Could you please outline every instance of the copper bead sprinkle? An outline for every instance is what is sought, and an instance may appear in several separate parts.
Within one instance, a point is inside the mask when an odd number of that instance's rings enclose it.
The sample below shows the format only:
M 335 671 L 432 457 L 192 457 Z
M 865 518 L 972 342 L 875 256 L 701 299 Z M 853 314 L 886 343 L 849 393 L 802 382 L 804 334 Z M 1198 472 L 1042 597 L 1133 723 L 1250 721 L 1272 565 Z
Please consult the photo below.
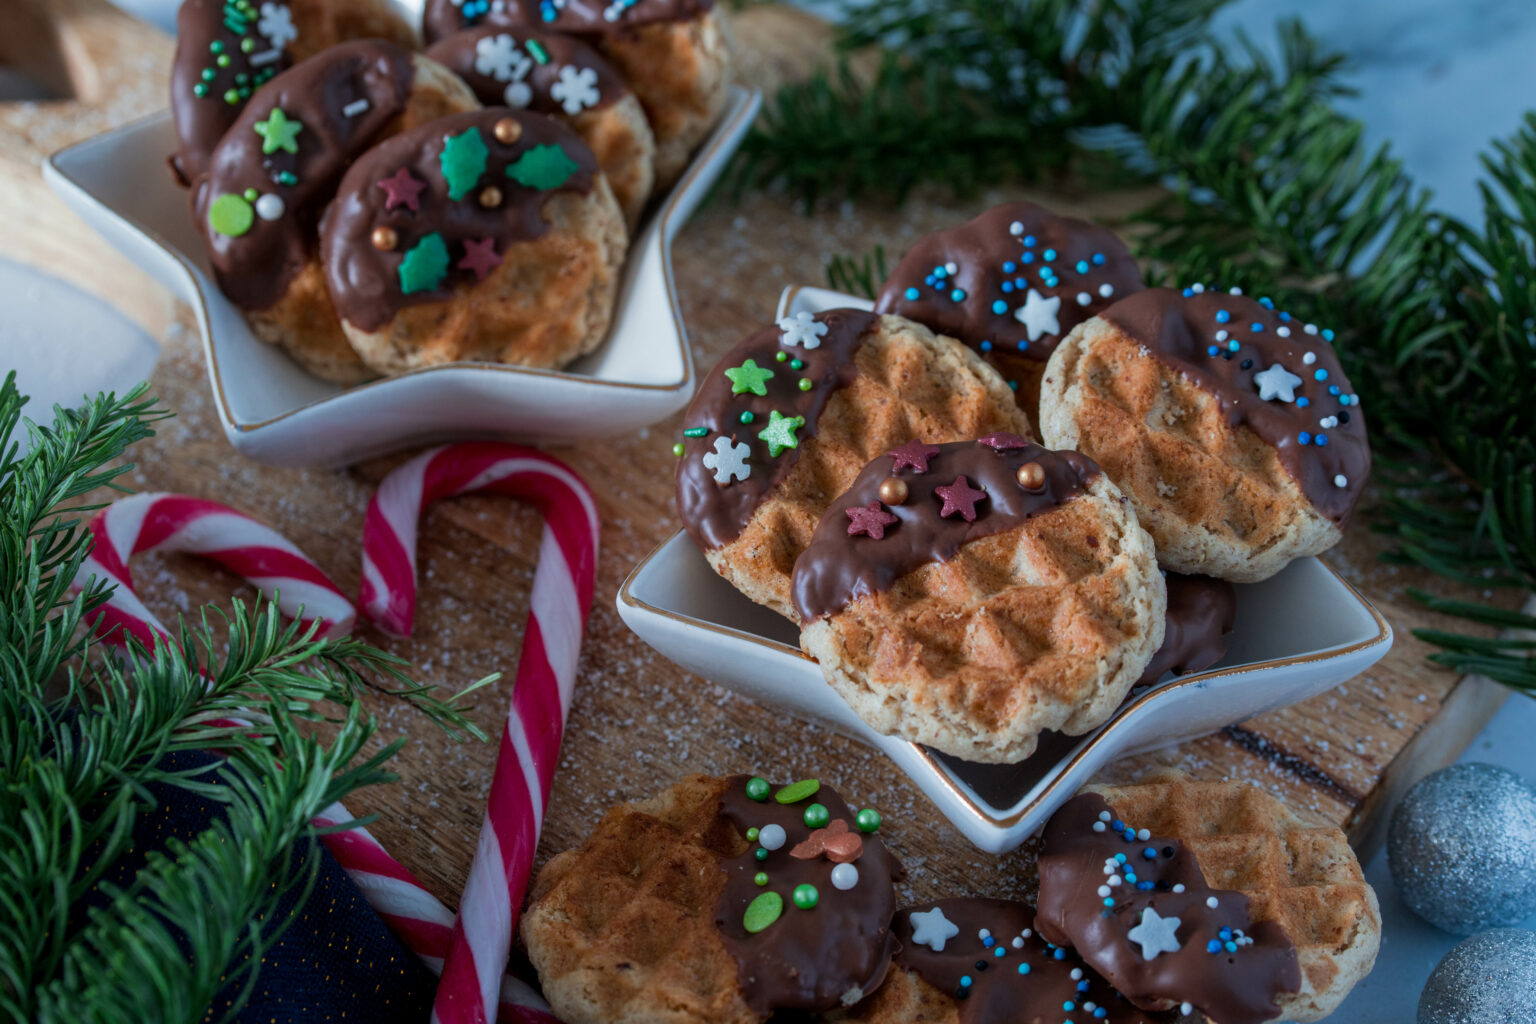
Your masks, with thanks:
M 479 196 L 479 204 L 484 208 L 491 209 L 500 206 L 503 200 L 503 194 L 501 188 L 494 186 L 489 186 L 482 191 Z
M 387 226 L 379 226 L 374 229 L 371 236 L 372 243 L 376 249 L 383 251 L 393 251 L 397 246 L 399 241 L 397 231 Z
M 1022 487 L 1028 490 L 1038 490 L 1045 484 L 1045 471 L 1039 463 L 1031 461 L 1021 466 L 1017 472 L 1017 480 Z
M 512 118 L 502 118 L 493 125 L 493 135 L 500 143 L 509 145 L 516 142 L 520 138 L 522 130 L 520 123 Z
M 909 496 L 909 485 L 903 480 L 896 477 L 890 477 L 881 482 L 879 489 L 879 495 L 882 502 L 888 505 L 902 505 Z

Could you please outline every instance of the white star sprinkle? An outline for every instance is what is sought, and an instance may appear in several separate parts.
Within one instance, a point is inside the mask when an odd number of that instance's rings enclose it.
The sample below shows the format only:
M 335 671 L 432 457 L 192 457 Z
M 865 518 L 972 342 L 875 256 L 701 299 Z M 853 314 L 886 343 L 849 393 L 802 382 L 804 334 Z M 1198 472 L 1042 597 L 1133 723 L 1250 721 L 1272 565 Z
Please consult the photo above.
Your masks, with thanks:
M 1181 947 L 1175 936 L 1182 920 L 1177 917 L 1161 917 L 1153 907 L 1147 907 L 1144 911 L 1140 923 L 1128 932 L 1128 938 L 1134 943 L 1140 945 L 1143 959 L 1150 962 L 1161 953 L 1176 953 Z
M 1288 403 L 1295 402 L 1294 388 L 1302 384 L 1302 379 L 1286 370 L 1282 365 L 1275 363 L 1268 369 L 1254 374 L 1254 383 L 1259 386 L 1260 398 L 1264 401 L 1272 401 L 1277 398 Z
M 714 472 L 714 479 L 721 484 L 729 484 L 733 479 L 746 480 L 750 474 L 750 468 L 747 461 L 751 451 L 750 446 L 745 443 L 734 444 L 730 439 L 722 435 L 715 440 L 713 452 L 705 453 L 702 458 L 703 465 Z
M 1046 334 L 1056 335 L 1060 330 L 1058 316 L 1061 300 L 1060 295 L 1045 299 L 1032 287 L 1027 293 L 1025 304 L 1017 309 L 1014 314 L 1015 318 L 1025 326 L 1029 342 L 1033 342 Z
M 798 346 L 811 350 L 818 348 L 829 329 L 827 324 L 816 322 L 810 312 L 802 312 L 792 316 L 779 319 L 776 324 L 782 333 L 781 344 L 785 346 Z
M 935 952 L 942 952 L 947 941 L 959 934 L 959 928 L 947 919 L 939 906 L 927 912 L 913 912 L 908 916 L 914 929 L 913 942 L 927 946 Z
M 281 48 L 296 40 L 298 33 L 293 23 L 290 10 L 286 5 L 275 3 L 263 3 L 260 9 L 260 17 L 257 24 L 257 31 L 267 38 L 272 47 Z
M 600 101 L 597 71 L 589 67 L 579 68 L 573 65 L 566 65 L 560 68 L 558 80 L 551 88 L 551 96 L 562 104 L 565 113 L 573 116 L 589 108 L 596 107 Z

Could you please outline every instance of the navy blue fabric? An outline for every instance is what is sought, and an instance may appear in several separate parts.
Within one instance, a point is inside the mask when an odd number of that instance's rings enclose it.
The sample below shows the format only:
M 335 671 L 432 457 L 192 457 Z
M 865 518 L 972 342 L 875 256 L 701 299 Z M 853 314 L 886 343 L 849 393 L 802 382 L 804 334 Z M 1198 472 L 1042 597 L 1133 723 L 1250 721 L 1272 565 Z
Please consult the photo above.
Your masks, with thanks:
M 273 923 L 294 918 L 263 959 L 251 997 L 234 1020 L 254 1024 L 343 1021 L 377 1024 L 428 1020 L 436 979 L 382 922 L 335 859 L 321 846 L 319 876 L 307 900 L 300 907 L 296 894 L 284 894 Z M 171 786 L 154 785 L 155 806 L 141 813 L 134 831 L 132 848 L 108 872 L 105 879 L 125 887 L 142 867 L 149 852 L 162 848 L 170 836 L 190 840 L 224 812 L 219 803 Z M 210 766 L 209 779 L 216 779 L 218 759 L 209 754 L 187 753 L 168 757 L 167 766 L 179 771 Z M 219 994 L 209 1009 L 208 1020 L 223 1020 L 239 991 L 232 987 Z M 86 904 L 103 902 L 95 893 Z M 296 850 L 296 862 L 308 851 Z

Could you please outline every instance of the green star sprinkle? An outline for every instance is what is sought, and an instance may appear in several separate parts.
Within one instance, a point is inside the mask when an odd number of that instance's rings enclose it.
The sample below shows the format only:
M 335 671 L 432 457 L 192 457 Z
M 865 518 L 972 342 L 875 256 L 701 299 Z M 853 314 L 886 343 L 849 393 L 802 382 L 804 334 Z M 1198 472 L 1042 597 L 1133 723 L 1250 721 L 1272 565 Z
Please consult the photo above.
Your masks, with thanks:
M 758 895 L 748 906 L 744 914 L 743 927 L 749 934 L 756 934 L 766 929 L 779 919 L 783 911 L 783 898 L 777 893 L 768 891 Z
M 486 169 L 489 152 L 478 128 L 471 128 L 459 134 L 447 137 L 440 158 L 441 170 L 448 183 L 450 200 L 459 201 L 472 192 Z
M 783 417 L 776 409 L 770 412 L 770 421 L 768 426 L 758 433 L 758 437 L 769 445 L 770 457 L 778 458 L 786 449 L 798 448 L 799 439 L 795 435 L 795 431 L 803 427 L 805 423 L 804 416 Z
M 254 213 L 251 203 L 239 194 L 225 194 L 217 197 L 209 207 L 208 220 L 210 228 L 219 234 L 231 237 L 240 237 L 247 233 L 254 223 Z
M 298 154 L 297 134 L 304 128 L 300 122 L 289 118 L 281 108 L 274 108 L 266 121 L 258 121 L 254 126 L 254 130 L 263 140 L 262 148 L 263 154 L 270 155 L 280 150 L 292 154 Z
M 447 274 L 450 259 L 447 245 L 441 234 L 434 232 L 424 237 L 407 252 L 398 269 L 402 292 L 407 295 L 436 289 Z
M 732 382 L 732 394 L 752 393 L 759 396 L 767 396 L 766 381 L 774 377 L 774 373 L 770 370 L 756 366 L 755 360 L 748 358 L 738 367 L 728 369 L 724 371 L 727 378 Z
M 561 187 L 580 169 L 580 165 L 556 145 L 540 145 L 529 149 L 507 168 L 507 177 L 526 187 L 541 190 L 549 190 Z

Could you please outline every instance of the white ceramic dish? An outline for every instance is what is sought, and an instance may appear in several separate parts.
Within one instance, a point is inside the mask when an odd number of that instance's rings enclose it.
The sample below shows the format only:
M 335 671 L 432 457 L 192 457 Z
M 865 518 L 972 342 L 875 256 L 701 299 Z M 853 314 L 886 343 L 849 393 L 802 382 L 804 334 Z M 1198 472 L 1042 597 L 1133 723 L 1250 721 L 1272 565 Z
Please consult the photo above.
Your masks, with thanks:
M 1046 736 L 1034 757 L 1012 767 L 970 764 L 871 730 L 825 682 L 817 665 L 798 649 L 798 631 L 789 621 L 751 602 L 718 576 L 685 533 L 679 531 L 634 568 L 617 596 L 619 614 L 638 636 L 681 666 L 753 698 L 824 722 L 887 753 L 973 844 L 996 854 L 1016 847 L 1105 764 L 1127 754 L 1181 742 L 1258 714 L 1315 696 L 1364 671 L 1390 649 L 1393 631 L 1383 617 L 1337 574 L 1316 558 L 1301 559 L 1267 582 L 1237 586 L 1237 615 L 1224 658 L 1209 670 L 1167 679 L 1137 696 L 1101 727 L 1082 737 Z M 806 288 L 786 290 L 779 314 L 870 304 L 836 292 Z
M 733 86 L 727 109 L 680 182 L 654 203 L 630 248 L 610 334 L 600 349 L 560 372 L 481 363 L 463 363 L 425 369 L 346 388 L 312 377 L 280 351 L 257 340 L 239 312 L 214 285 L 189 209 L 187 192 L 176 185 L 164 163 L 177 146 L 168 111 L 71 146 L 46 160 L 43 174 L 53 189 L 107 240 L 192 307 L 203 340 L 214 401 L 227 436 L 238 451 L 258 461 L 282 465 L 339 465 L 407 446 L 451 439 L 494 437 L 546 442 L 623 433 L 662 419 L 688 403 L 696 384 L 689 345 L 673 282 L 671 241 L 723 170 L 761 106 L 761 93 Z

